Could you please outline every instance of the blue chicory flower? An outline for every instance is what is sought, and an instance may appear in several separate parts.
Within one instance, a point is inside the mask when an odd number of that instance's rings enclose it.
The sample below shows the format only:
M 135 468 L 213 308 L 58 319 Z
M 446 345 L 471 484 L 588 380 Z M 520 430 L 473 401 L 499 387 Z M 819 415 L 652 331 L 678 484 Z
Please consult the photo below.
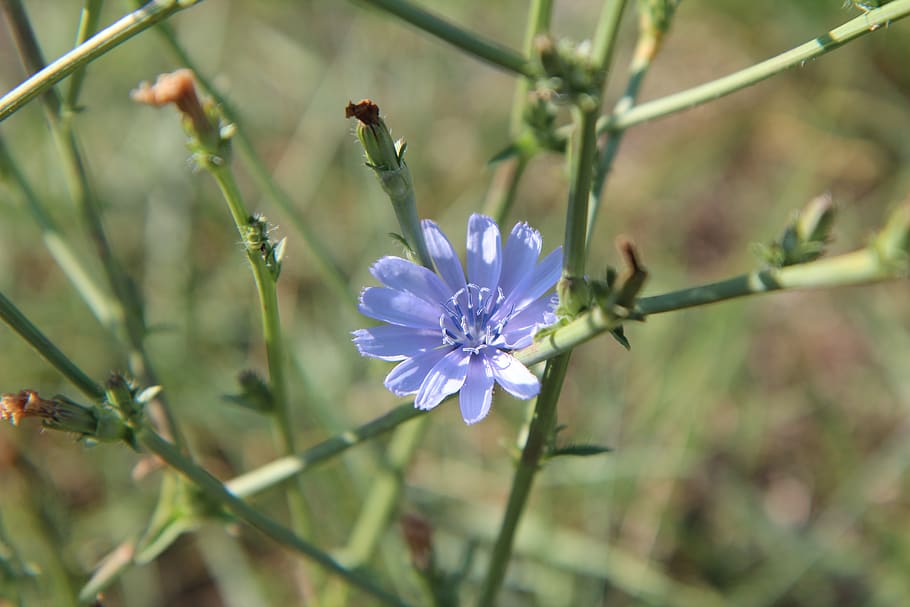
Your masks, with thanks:
M 474 424 L 489 413 L 494 381 L 520 400 L 535 397 L 541 388 L 537 377 L 508 352 L 530 345 L 537 330 L 555 322 L 556 295 L 541 298 L 559 279 L 562 262 L 561 246 L 537 263 L 543 243 L 539 232 L 522 222 L 515 225 L 503 249 L 499 228 L 491 218 L 476 213 L 469 218 L 467 232 L 467 280 L 452 245 L 434 221 L 422 221 L 422 231 L 438 273 L 396 256 L 382 257 L 370 271 L 384 286 L 363 289 L 359 308 L 362 314 L 389 324 L 354 331 L 354 342 L 362 355 L 400 363 L 386 377 L 385 386 L 398 396 L 416 394 L 415 406 L 421 409 L 435 408 L 445 397 L 460 391 L 460 408 L 466 424 Z

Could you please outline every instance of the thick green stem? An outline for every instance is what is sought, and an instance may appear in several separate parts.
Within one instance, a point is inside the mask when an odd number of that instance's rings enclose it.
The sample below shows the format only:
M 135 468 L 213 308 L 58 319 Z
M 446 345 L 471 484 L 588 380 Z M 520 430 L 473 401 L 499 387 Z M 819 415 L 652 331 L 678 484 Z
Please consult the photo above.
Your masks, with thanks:
M 351 570 L 327 554 L 254 508 L 232 493 L 216 478 L 184 456 L 174 445 L 166 441 L 146 426 L 137 432 L 136 437 L 141 445 L 153 453 L 195 485 L 203 495 L 214 502 L 225 507 L 241 520 L 257 529 L 276 542 L 299 553 L 388 605 L 407 606 L 405 602 L 377 585 L 369 576 Z
M 553 8 L 553 0 L 532 0 L 528 17 L 523 44 L 523 53 L 527 56 L 531 56 L 535 40 L 538 36 L 549 32 Z M 533 81 L 529 78 L 519 78 L 516 83 L 510 120 L 510 134 L 514 140 L 521 132 L 524 125 L 524 113 L 528 97 Z
M 363 3 L 378 8 L 403 20 L 428 33 L 449 43 L 463 51 L 491 64 L 511 72 L 533 78 L 536 74 L 532 65 L 527 59 L 514 51 L 495 42 L 484 39 L 472 32 L 457 26 L 404 0 L 358 0 Z
M 605 0 L 595 31 L 592 48 L 592 55 L 596 62 L 596 69 L 603 74 L 610 68 L 620 23 L 627 0 Z
M 489 607 L 495 604 L 496 597 L 501 586 L 510 560 L 515 535 L 528 498 L 548 440 L 554 428 L 556 417 L 556 408 L 571 354 L 567 352 L 547 362 L 542 381 L 542 389 L 538 399 L 526 442 L 514 477 L 505 513 L 490 559 L 490 563 L 478 603 L 479 607 Z
M 71 51 L 65 54 L 30 77 L 0 98 L 0 121 L 3 121 L 33 99 L 73 72 L 162 20 L 197 3 L 200 0 L 153 0 L 141 8 L 128 14 Z
M 0 318 L 12 329 L 35 349 L 39 355 L 54 367 L 75 386 L 86 395 L 95 401 L 99 401 L 104 398 L 105 392 L 102 386 L 95 382 L 64 354 L 8 299 L 0 292 Z
M 806 62 L 833 50 L 856 38 L 877 31 L 884 35 L 892 30 L 885 26 L 910 15 L 910 0 L 896 0 L 880 8 L 872 10 L 806 43 L 777 56 L 730 75 L 676 94 L 636 106 L 623 114 L 605 119 L 598 126 L 599 133 L 625 129 L 631 126 L 684 110 L 740 90 L 793 67 L 801 66 Z

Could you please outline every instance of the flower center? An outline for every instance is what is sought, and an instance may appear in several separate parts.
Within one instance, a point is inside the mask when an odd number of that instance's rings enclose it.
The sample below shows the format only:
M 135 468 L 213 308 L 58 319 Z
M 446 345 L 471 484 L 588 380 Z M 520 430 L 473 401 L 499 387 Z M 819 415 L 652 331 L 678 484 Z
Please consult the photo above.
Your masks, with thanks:
M 492 290 L 472 283 L 456 292 L 443 306 L 444 313 L 440 317 L 439 323 L 444 344 L 459 346 L 473 355 L 488 345 L 493 345 L 500 335 L 510 315 L 497 314 L 505 297 L 501 289 Z M 495 316 L 501 316 L 500 320 L 492 321 Z

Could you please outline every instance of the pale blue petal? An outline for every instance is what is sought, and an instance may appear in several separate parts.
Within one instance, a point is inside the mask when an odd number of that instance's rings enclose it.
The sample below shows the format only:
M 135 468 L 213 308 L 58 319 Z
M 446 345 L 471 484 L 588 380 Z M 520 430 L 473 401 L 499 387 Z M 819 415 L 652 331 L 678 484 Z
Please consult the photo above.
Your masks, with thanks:
M 404 396 L 417 393 L 421 385 L 435 365 L 451 350 L 446 348 L 437 350 L 431 350 L 419 355 L 405 360 L 397 365 L 387 376 L 384 383 L 387 389 L 399 396 Z
M 493 373 L 496 380 L 504 389 L 517 398 L 522 399 L 529 399 L 537 395 L 540 390 L 540 383 L 536 376 L 529 371 L 524 365 L 515 358 L 502 351 L 496 350 L 491 354 L 487 355 Z
M 562 268 L 562 247 L 559 247 L 548 255 L 519 283 L 511 294 L 506 294 L 507 299 L 503 306 L 503 310 L 521 310 L 555 286 L 560 277 Z
M 448 396 L 458 391 L 464 383 L 468 366 L 471 356 L 459 347 L 447 353 L 430 371 L 420 386 L 415 402 L 417 408 L 425 410 L 434 408 Z
M 501 335 L 502 340 L 494 345 L 508 349 L 518 349 L 528 346 L 533 340 L 533 336 L 540 326 L 548 326 L 556 321 L 556 317 L 553 312 L 558 302 L 558 296 L 554 295 L 535 301 L 513 317 L 507 322 Z
M 489 217 L 478 214 L 472 214 L 469 219 L 467 233 L 467 272 L 469 281 L 480 287 L 495 290 L 498 286 L 502 265 L 502 259 L 501 236 L 497 225 L 494 220 Z
M 424 220 L 421 225 L 428 250 L 442 279 L 454 293 L 464 288 L 466 284 L 464 273 L 459 259 L 448 239 L 435 222 Z
M 484 356 L 472 356 L 468 368 L 465 381 L 459 395 L 461 413 L 466 424 L 473 424 L 483 419 L 489 412 L 491 404 L 494 379 L 492 371 Z
M 353 332 L 353 341 L 361 355 L 389 361 L 398 361 L 441 346 L 442 340 L 440 330 L 417 329 L 393 325 L 382 325 L 365 329 L 360 329 Z
M 542 239 L 540 233 L 523 221 L 514 226 L 504 248 L 502 270 L 499 285 L 505 295 L 510 294 L 515 287 L 527 276 L 532 272 L 542 247 Z
M 367 287 L 361 294 L 359 309 L 361 313 L 372 318 L 393 324 L 409 327 L 425 329 L 439 328 L 439 319 L 443 312 L 439 305 L 434 305 L 409 293 L 382 287 Z
M 371 267 L 371 274 L 387 287 L 412 294 L 431 303 L 438 303 L 445 302 L 452 296 L 452 292 L 435 273 L 426 268 L 399 257 L 388 256 L 380 259 Z

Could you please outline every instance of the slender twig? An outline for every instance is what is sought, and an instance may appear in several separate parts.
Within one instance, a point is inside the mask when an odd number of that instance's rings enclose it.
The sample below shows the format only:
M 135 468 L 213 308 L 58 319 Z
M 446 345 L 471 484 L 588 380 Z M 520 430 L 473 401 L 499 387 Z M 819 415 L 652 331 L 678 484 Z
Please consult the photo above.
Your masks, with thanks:
M 195 4 L 201 0 L 153 0 L 140 9 L 133 11 L 71 51 L 65 54 L 29 78 L 0 98 L 0 121 L 3 121 L 33 99 L 76 70 L 160 21 Z
M 599 133 L 623 129 L 690 108 L 745 88 L 793 67 L 800 66 L 809 61 L 835 49 L 856 38 L 877 31 L 884 33 L 890 31 L 885 26 L 910 15 L 910 0 L 895 0 L 878 9 L 874 9 L 806 43 L 770 59 L 724 77 L 663 98 L 639 105 L 622 114 L 602 120 L 597 128 Z
M 317 465 L 349 449 L 390 431 L 402 424 L 420 415 L 425 415 L 426 411 L 416 409 L 412 401 L 400 405 L 388 412 L 360 426 L 330 438 L 296 455 L 284 457 L 228 481 L 226 485 L 232 493 L 241 497 L 248 497 L 280 483 Z
M 596 152 L 596 123 L 598 112 L 598 107 L 590 107 L 583 109 L 575 108 L 578 143 L 571 153 L 571 160 L 573 179 L 570 186 L 565 234 L 563 276 L 570 278 L 580 278 L 584 276 L 586 257 L 587 207 L 593 172 L 593 162 Z
M 556 417 L 556 408 L 571 353 L 567 352 L 548 362 L 542 378 L 541 392 L 537 399 L 534 416 L 532 420 L 525 445 L 514 476 L 506 509 L 500 529 L 490 557 L 490 564 L 482 587 L 478 606 L 489 607 L 495 604 L 496 597 L 502 584 L 511 555 L 515 535 L 548 440 L 554 428 Z
M 82 44 L 97 31 L 103 0 L 85 0 L 81 14 L 74 47 L 78 48 Z M 77 111 L 79 94 L 86 74 L 86 66 L 82 65 L 72 73 L 64 102 L 64 106 L 68 112 Z
M 173 444 L 166 441 L 147 426 L 137 432 L 136 437 L 140 444 L 153 453 L 195 485 L 207 498 L 225 507 L 241 520 L 254 527 L 278 543 L 299 553 L 388 605 L 407 606 L 405 602 L 379 586 L 369 577 L 361 572 L 356 572 L 346 567 L 328 554 L 303 539 L 236 496 L 215 477 L 185 457 Z
M 405 0 L 357 0 L 360 2 L 385 11 L 415 26 L 420 29 L 449 43 L 463 51 L 491 64 L 511 72 L 531 78 L 535 77 L 535 71 L 529 60 L 514 51 L 493 41 L 483 39 L 475 33 L 464 29 L 451 23 L 440 17 L 422 9 Z

